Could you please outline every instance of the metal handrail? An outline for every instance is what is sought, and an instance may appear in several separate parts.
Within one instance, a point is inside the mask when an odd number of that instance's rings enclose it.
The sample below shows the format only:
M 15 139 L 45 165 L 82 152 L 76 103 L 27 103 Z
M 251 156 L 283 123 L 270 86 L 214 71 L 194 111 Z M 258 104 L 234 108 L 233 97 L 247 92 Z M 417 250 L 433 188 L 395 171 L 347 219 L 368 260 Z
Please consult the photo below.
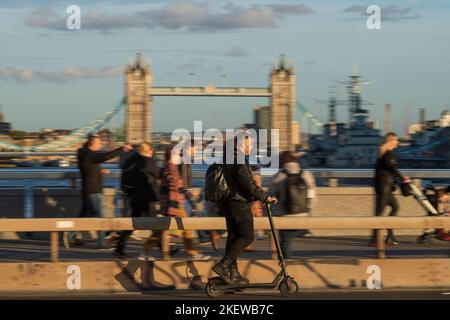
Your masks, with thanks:
M 78 218 L 72 219 L 50 218 L 28 219 L 0 219 L 0 232 L 51 232 L 50 245 L 51 261 L 55 262 L 59 261 L 59 231 L 106 231 L 135 230 L 215 230 L 226 229 L 225 219 L 220 217 L 186 218 L 176 218 L 162 217 L 160 218 Z M 276 229 L 333 229 L 337 228 L 344 229 L 376 229 L 376 248 L 378 258 L 385 258 L 384 241 L 380 229 L 407 229 L 411 228 L 426 229 L 443 229 L 450 228 L 450 219 L 445 216 L 423 217 L 275 217 L 274 221 Z M 268 218 L 254 218 L 255 229 L 270 229 Z M 163 256 L 167 259 L 169 250 L 167 231 L 164 231 L 162 241 Z
M 0 172 L 0 180 L 3 179 L 79 179 L 80 175 L 78 169 L 47 169 L 43 170 L 35 169 L 2 169 Z M 311 172 L 318 178 L 326 178 L 330 179 L 337 178 L 374 178 L 374 169 L 332 169 L 312 168 L 307 170 Z M 421 170 L 411 169 L 405 169 L 401 171 L 403 174 L 412 178 L 433 179 L 439 178 L 444 179 L 450 179 L 450 169 L 425 169 Z M 111 173 L 105 176 L 105 178 L 116 179 L 120 178 L 121 170 L 119 169 L 110 169 Z M 196 179 L 202 178 L 205 176 L 206 170 L 192 170 L 192 177 Z M 262 169 L 259 173 L 265 176 L 273 175 L 278 171 L 275 169 Z
M 109 231 L 134 230 L 226 230 L 225 218 L 219 217 L 192 217 L 188 218 L 168 217 L 149 218 L 56 218 L 12 219 L 8 218 L 0 219 L 0 232 L 10 231 L 19 232 L 88 231 Z M 426 216 L 419 217 L 415 216 L 401 217 L 366 217 L 362 216 L 354 217 L 305 217 L 285 216 L 273 218 L 277 229 L 380 229 L 411 229 L 450 228 L 450 219 L 446 216 L 438 216 L 434 217 Z M 266 230 L 270 228 L 267 218 L 259 217 L 254 219 L 254 229 Z

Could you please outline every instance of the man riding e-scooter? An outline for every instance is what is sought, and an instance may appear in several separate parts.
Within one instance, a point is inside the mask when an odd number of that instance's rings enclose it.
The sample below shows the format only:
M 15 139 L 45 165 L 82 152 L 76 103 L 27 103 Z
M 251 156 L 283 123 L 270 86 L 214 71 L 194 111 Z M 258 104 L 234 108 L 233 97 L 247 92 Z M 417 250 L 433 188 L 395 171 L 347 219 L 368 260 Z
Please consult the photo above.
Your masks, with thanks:
M 240 274 L 237 265 L 237 258 L 254 239 L 254 234 L 253 217 L 251 209 L 251 202 L 257 200 L 266 203 L 276 203 L 278 199 L 269 196 L 267 192 L 257 185 L 253 178 L 251 169 L 247 159 L 251 152 L 252 148 L 253 140 L 247 131 L 243 130 L 236 135 L 234 139 L 233 162 L 229 163 L 224 156 L 224 171 L 227 177 L 227 182 L 231 191 L 231 196 L 218 205 L 225 216 L 228 236 L 226 244 L 225 255 L 220 262 L 213 266 L 212 270 L 216 273 L 228 284 L 246 284 L 250 281 Z M 246 161 L 238 161 L 243 159 Z

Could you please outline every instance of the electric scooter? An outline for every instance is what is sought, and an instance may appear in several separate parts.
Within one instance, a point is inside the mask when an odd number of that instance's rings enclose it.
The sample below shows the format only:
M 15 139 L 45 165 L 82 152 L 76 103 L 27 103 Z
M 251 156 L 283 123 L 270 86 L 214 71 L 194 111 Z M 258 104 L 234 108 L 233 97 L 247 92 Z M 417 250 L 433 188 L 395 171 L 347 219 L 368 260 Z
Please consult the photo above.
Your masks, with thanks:
M 288 275 L 284 258 L 281 249 L 280 244 L 275 232 L 275 228 L 272 216 L 271 208 L 271 204 L 267 202 L 266 206 L 272 234 L 276 247 L 279 263 L 281 270 L 271 283 L 260 283 L 238 284 L 229 284 L 219 277 L 214 277 L 209 279 L 205 287 L 206 294 L 212 298 L 218 298 L 224 295 L 225 293 L 230 292 L 242 291 L 244 289 L 270 289 L 268 290 L 278 289 L 282 296 L 286 297 L 298 293 L 299 287 L 294 278 Z

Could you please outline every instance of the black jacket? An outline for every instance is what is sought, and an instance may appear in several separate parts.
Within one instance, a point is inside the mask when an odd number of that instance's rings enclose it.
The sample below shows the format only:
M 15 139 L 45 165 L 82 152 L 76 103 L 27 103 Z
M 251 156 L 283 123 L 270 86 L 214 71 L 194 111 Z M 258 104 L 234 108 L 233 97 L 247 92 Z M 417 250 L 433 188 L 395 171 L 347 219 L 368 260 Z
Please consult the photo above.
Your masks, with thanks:
M 77 155 L 78 161 L 78 167 L 80 171 L 82 182 L 82 193 L 85 195 L 98 193 L 102 193 L 103 185 L 103 179 L 101 171 L 100 163 L 107 161 L 115 157 L 119 156 L 122 148 L 119 148 L 109 152 L 95 152 L 91 150 L 87 147 L 79 148 Z
M 398 168 L 396 159 L 392 151 L 387 151 L 382 157 L 378 158 L 376 165 L 375 180 L 375 187 L 380 189 L 389 187 L 391 190 L 395 188 L 395 184 L 403 181 L 403 177 L 399 171 Z
M 137 153 L 128 159 L 124 166 L 128 168 L 129 162 L 135 162 L 136 167 L 133 169 L 136 175 L 135 178 L 135 187 L 130 196 L 131 196 L 132 201 L 141 202 L 154 202 L 159 200 L 159 189 L 158 178 L 160 180 L 161 170 L 156 164 L 153 158 L 143 156 Z
M 226 164 L 225 167 L 225 172 L 228 183 L 232 191 L 232 195 L 230 199 L 239 201 L 250 202 L 257 200 L 265 202 L 268 196 L 268 193 L 258 186 L 253 178 L 252 172 L 249 164 Z

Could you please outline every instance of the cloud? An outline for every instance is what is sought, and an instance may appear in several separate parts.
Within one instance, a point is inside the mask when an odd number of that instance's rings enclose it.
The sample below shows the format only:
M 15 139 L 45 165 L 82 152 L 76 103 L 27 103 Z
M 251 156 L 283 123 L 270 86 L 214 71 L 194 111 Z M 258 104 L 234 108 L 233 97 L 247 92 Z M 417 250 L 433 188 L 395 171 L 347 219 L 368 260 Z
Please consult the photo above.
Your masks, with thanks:
M 407 20 L 417 19 L 421 17 L 420 13 L 413 12 L 412 8 L 408 7 L 400 7 L 396 5 L 388 5 L 390 6 L 380 7 L 381 11 L 381 19 L 384 21 L 391 21 L 395 22 Z M 367 12 L 366 11 L 368 6 L 357 5 L 353 5 L 346 8 L 343 12 L 353 13 L 357 13 L 358 15 L 367 16 Z
M 225 53 L 226 56 L 231 57 L 245 57 L 250 55 L 241 47 L 237 46 L 233 46 L 230 50 Z
M 78 0 L 74 1 L 50 0 L 0 0 L 0 8 L 14 9 L 21 8 L 25 8 L 34 6 L 38 5 L 55 6 L 67 6 L 71 4 L 74 4 L 82 6 L 88 6 L 93 4 L 93 0 Z M 133 5 L 153 3 L 163 3 L 167 0 L 127 0 L 125 5 Z M 99 4 L 123 5 L 125 1 L 121 0 L 96 0 L 95 5 Z
M 68 67 L 62 70 L 57 71 L 45 70 L 38 70 L 34 71 L 30 69 L 17 67 L 12 67 L 0 68 L 0 79 L 13 80 L 19 83 L 27 83 L 35 81 L 62 82 L 66 82 L 79 79 L 91 79 L 115 77 L 121 75 L 124 70 L 124 66 L 108 66 L 102 68 L 90 67 L 86 68 L 74 67 Z
M 298 15 L 311 14 L 315 12 L 310 8 L 305 5 L 301 4 L 296 5 L 284 4 L 274 4 L 269 6 L 276 12 L 283 14 L 289 14 Z
M 169 30 L 206 31 L 261 28 L 274 28 L 281 21 L 288 16 L 295 16 L 313 14 L 313 10 L 302 4 L 294 5 L 288 4 L 254 5 L 246 7 L 228 3 L 219 8 L 213 7 L 208 3 L 172 3 L 160 7 L 137 11 L 131 14 L 112 14 L 93 12 L 81 13 L 81 29 L 94 30 L 105 32 L 111 30 L 121 30 L 133 28 L 146 29 L 152 29 L 159 28 Z M 66 29 L 65 16 L 57 16 L 51 8 L 37 8 L 30 12 L 24 19 L 26 26 L 56 30 Z

